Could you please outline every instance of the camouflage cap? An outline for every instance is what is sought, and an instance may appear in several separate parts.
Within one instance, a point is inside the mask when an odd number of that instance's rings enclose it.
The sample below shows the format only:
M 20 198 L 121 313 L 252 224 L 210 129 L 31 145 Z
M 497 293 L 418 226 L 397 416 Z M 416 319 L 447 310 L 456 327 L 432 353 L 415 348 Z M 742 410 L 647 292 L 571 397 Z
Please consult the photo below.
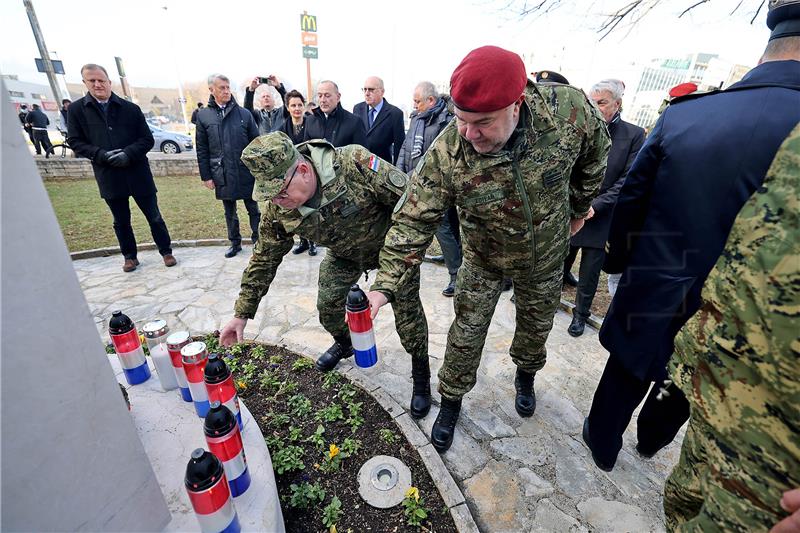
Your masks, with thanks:
M 260 201 L 266 200 L 272 197 L 277 190 L 274 183 L 269 183 L 273 180 L 283 179 L 285 174 L 298 159 L 299 154 L 288 135 L 283 132 L 273 132 L 256 138 L 243 150 L 241 159 L 255 178 L 254 197 Z

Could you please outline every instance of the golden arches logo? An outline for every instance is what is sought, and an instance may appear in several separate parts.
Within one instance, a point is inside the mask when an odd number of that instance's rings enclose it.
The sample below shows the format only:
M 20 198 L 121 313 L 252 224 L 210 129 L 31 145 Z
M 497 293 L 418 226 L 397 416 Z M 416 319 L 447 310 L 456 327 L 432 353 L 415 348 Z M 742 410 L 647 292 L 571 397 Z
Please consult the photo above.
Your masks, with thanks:
M 317 32 L 317 27 L 316 16 L 305 14 L 301 14 L 301 31 Z

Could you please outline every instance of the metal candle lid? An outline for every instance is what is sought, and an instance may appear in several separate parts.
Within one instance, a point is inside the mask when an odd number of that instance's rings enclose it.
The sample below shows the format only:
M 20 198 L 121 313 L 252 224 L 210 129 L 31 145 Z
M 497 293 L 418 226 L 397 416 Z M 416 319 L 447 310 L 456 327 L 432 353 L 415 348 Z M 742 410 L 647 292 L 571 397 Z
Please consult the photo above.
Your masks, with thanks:
M 165 320 L 161 319 L 158 319 L 153 321 L 149 322 L 142 327 L 142 332 L 145 337 L 150 339 L 155 338 L 161 337 L 165 335 L 170 331 Z
M 177 350 L 189 343 L 191 339 L 189 331 L 179 331 L 171 334 L 167 337 L 166 341 L 168 349 Z
M 207 354 L 206 343 L 197 341 L 199 342 L 193 342 L 188 344 L 181 349 L 181 354 L 183 362 L 187 364 L 194 364 L 207 358 Z

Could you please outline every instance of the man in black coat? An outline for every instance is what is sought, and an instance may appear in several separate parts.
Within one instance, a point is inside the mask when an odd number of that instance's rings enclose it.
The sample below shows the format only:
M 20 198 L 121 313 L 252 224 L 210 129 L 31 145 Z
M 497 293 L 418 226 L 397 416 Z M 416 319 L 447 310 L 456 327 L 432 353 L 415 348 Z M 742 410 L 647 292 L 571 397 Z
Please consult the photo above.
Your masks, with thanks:
M 175 266 L 176 260 L 172 254 L 170 235 L 157 205 L 157 191 L 146 154 L 154 146 L 154 140 L 143 114 L 138 106 L 119 97 L 111 91 L 111 84 L 106 71 L 101 65 L 87 64 L 82 67 L 81 74 L 89 93 L 70 105 L 68 109 L 68 143 L 76 154 L 91 160 L 101 196 L 109 206 L 113 215 L 115 232 L 124 258 L 123 272 L 134 271 L 139 264 L 135 236 L 131 226 L 129 198 L 132 196 L 149 223 L 151 233 L 166 266 Z
M 305 140 L 316 139 L 325 139 L 335 147 L 357 144 L 366 147 L 366 132 L 363 123 L 355 116 L 343 108 L 340 103 L 341 96 L 337 84 L 329 80 L 318 83 L 317 92 L 318 107 L 313 112 L 312 116 L 307 118 L 305 130 Z
M 365 101 L 354 105 L 353 114 L 360 119 L 366 131 L 366 148 L 375 155 L 395 165 L 405 138 L 403 112 L 398 108 L 390 104 L 383 96 L 385 91 L 383 80 L 374 76 L 366 79 L 363 89 Z
M 31 142 L 35 147 L 35 143 L 32 129 L 30 125 L 27 121 L 27 116 L 29 112 L 28 106 L 26 104 L 22 104 L 19 111 L 18 116 L 23 128 L 28 135 Z
M 197 119 L 197 115 L 200 109 L 201 109 L 205 106 L 202 102 L 198 102 L 196 107 L 195 110 L 193 110 L 190 121 L 191 123 L 196 125 Z
M 611 221 L 612 212 L 626 175 L 644 141 L 644 129 L 622 120 L 620 114 L 622 99 L 622 86 L 615 80 L 603 80 L 592 87 L 589 95 L 600 111 L 607 124 L 612 143 L 608 158 L 608 164 L 599 194 L 592 202 L 590 210 L 590 217 L 579 232 L 571 238 L 570 251 L 565 264 L 571 266 L 578 251 L 581 251 L 579 278 L 576 294 L 576 304 L 568 331 L 571 336 L 576 337 L 583 334 L 597 287 L 600 273 L 605 256 L 604 249 Z
M 670 442 L 689 415 L 689 404 L 679 389 L 666 380 L 666 365 L 673 350 L 674 335 L 698 309 L 703 283 L 721 253 L 734 220 L 745 201 L 759 187 L 778 148 L 800 118 L 800 38 L 789 30 L 787 35 L 774 31 L 758 66 L 748 72 L 742 80 L 725 90 L 674 99 L 662 114 L 631 167 L 617 200 L 611 224 L 604 269 L 609 273 L 622 272 L 622 278 L 600 332 L 600 342 L 611 353 L 594 396 L 591 409 L 582 433 L 599 468 L 611 470 L 622 444 L 622 436 L 636 407 L 647 396 L 637 421 L 638 452 L 648 458 Z
M 237 200 L 242 200 L 248 212 L 252 242 L 257 242 L 260 214 L 257 202 L 251 198 L 255 181 L 251 173 L 240 159 L 242 152 L 252 140 L 258 136 L 258 130 L 251 112 L 239 106 L 231 94 L 229 79 L 221 74 L 214 74 L 208 80 L 210 95 L 208 106 L 198 112 L 196 128 L 196 152 L 201 178 L 205 186 L 215 191 L 216 198 L 223 201 L 228 238 L 232 244 L 225 254 L 226 259 L 233 257 L 241 251 L 241 236 L 236 205 Z
M 41 150 L 44 149 L 44 153 L 48 157 L 53 150 L 47 129 L 50 123 L 50 121 L 46 114 L 42 112 L 38 104 L 33 104 L 32 109 L 28 114 L 25 121 L 31 126 L 32 130 L 35 150 L 37 155 L 41 155 Z

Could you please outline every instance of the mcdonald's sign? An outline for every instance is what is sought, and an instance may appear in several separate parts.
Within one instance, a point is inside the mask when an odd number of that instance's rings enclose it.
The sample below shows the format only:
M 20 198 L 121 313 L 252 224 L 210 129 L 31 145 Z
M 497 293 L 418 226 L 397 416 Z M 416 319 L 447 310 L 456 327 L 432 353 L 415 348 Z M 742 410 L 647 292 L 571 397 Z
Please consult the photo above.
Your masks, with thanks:
M 306 32 L 317 32 L 317 25 L 316 16 L 311 15 L 307 14 L 301 14 L 301 31 Z

